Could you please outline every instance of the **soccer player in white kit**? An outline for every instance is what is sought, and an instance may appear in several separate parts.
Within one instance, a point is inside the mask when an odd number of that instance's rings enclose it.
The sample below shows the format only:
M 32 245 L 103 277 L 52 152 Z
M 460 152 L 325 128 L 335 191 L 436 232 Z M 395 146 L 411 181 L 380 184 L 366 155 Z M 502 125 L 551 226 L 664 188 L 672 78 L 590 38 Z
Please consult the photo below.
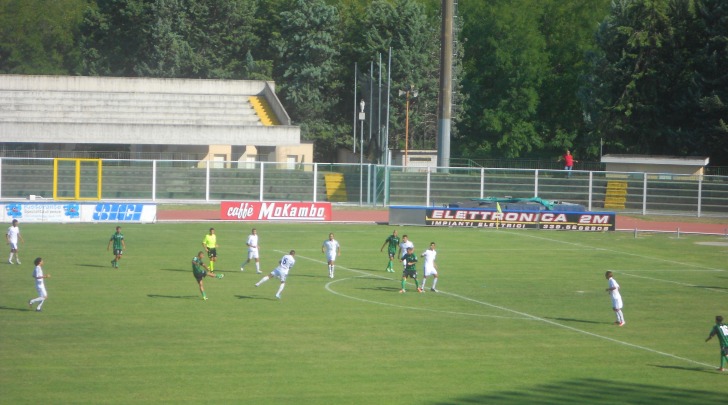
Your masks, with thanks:
M 260 281 L 255 284 L 255 288 L 259 286 L 270 279 L 274 277 L 280 279 L 281 282 L 278 290 L 276 294 L 276 298 L 281 299 L 281 293 L 285 287 L 285 283 L 289 270 L 294 266 L 295 262 L 295 250 L 291 250 L 288 254 L 283 256 L 279 262 L 279 266 L 274 269 L 270 274 L 263 277 Z
M 18 242 L 19 240 L 24 242 L 18 226 L 18 220 L 13 218 L 12 225 L 8 229 L 6 233 L 6 239 L 7 243 L 10 247 L 10 254 L 8 260 L 8 264 L 13 264 L 12 260 L 13 256 L 15 256 L 17 264 L 21 264 L 18 253 Z
M 31 308 L 34 303 L 40 302 L 36 308 L 37 313 L 42 311 L 42 306 L 47 298 L 47 294 L 46 289 L 44 283 L 44 278 L 51 278 L 50 274 L 44 276 L 42 268 L 43 262 L 41 256 L 35 259 L 34 263 L 36 267 L 33 272 L 33 277 L 36 282 L 36 289 L 38 293 L 38 297 L 29 301 L 28 304 Z
M 424 292 L 426 283 L 428 276 L 433 275 L 433 284 L 430 290 L 433 292 L 438 292 L 436 286 L 438 279 L 438 269 L 435 261 L 437 254 L 435 247 L 435 242 L 431 242 L 429 249 L 422 253 L 421 256 L 425 258 L 424 262 L 423 271 L 423 277 L 421 287 Z
M 616 315 L 616 320 L 615 324 L 622 326 L 626 323 L 623 316 L 622 309 L 623 305 L 621 295 L 619 291 L 620 287 L 616 280 L 613 278 L 613 274 L 610 270 L 605 273 L 605 276 L 608 281 L 608 287 L 606 290 L 611 296 L 613 309 Z
M 340 244 L 334 238 L 334 234 L 330 232 L 328 240 L 324 241 L 322 245 L 322 253 L 325 253 L 327 258 L 328 264 L 329 278 L 334 278 L 335 264 L 336 257 L 340 255 Z
M 402 236 L 402 240 L 399 246 L 399 260 L 402 261 L 404 257 L 404 256 L 407 252 L 407 249 L 411 247 L 414 251 L 414 246 L 413 242 L 409 240 L 408 235 L 406 235 L 406 234 Z
M 253 228 L 250 235 L 248 237 L 246 244 L 248 247 L 248 256 L 247 261 L 242 264 L 240 270 L 244 272 L 244 266 L 246 265 L 253 259 L 255 260 L 256 272 L 258 274 L 262 273 L 260 270 L 258 238 L 257 229 Z

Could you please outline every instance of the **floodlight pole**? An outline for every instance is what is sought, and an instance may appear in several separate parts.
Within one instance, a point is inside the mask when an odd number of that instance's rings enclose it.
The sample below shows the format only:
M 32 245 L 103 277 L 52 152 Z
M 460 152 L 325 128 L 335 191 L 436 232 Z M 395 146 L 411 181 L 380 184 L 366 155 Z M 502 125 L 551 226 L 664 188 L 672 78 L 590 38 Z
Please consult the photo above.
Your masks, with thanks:
M 362 205 L 363 203 L 363 153 L 364 153 L 363 146 L 363 140 L 365 113 L 365 102 L 363 98 L 359 103 L 360 107 L 359 117 L 360 125 L 360 183 L 359 204 Z

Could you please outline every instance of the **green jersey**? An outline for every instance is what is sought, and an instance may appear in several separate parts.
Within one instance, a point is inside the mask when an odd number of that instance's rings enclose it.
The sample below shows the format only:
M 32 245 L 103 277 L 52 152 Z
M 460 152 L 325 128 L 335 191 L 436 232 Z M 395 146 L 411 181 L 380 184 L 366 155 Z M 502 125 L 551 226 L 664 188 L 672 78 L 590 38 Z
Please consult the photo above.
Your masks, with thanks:
M 418 261 L 417 256 L 413 253 L 409 254 L 405 254 L 403 257 L 403 261 L 406 261 L 405 270 L 405 271 L 410 272 L 415 272 L 416 270 L 416 262 Z
M 400 240 L 399 236 L 391 235 L 384 241 L 388 243 L 388 249 L 389 253 L 394 254 L 396 253 L 396 249 L 397 249 L 399 245 Z
M 202 275 L 207 273 L 204 267 L 203 266 L 203 261 L 197 256 L 193 258 L 192 263 L 192 269 L 193 273 L 198 275 Z
M 728 325 L 722 324 L 715 324 L 710 333 L 710 336 L 717 336 L 719 340 L 720 346 L 722 348 L 728 347 Z
M 116 250 L 122 250 L 123 248 L 123 244 L 122 242 L 124 238 L 123 234 L 122 234 L 118 232 L 116 233 L 115 233 L 111 236 L 110 241 L 113 241 L 113 249 Z

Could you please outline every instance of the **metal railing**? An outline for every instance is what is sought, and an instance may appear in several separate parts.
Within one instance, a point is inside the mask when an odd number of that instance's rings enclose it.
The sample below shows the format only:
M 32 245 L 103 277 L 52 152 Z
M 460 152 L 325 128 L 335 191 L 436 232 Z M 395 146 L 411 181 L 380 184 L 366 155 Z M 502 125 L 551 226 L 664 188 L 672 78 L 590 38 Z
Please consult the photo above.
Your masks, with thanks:
M 326 184 L 326 173 L 340 173 L 344 177 L 345 200 L 331 198 L 335 203 L 368 206 L 410 205 L 443 205 L 487 197 L 534 197 L 580 204 L 592 211 L 615 211 L 625 213 L 728 217 L 728 177 L 631 172 L 618 172 L 545 169 L 454 167 L 438 170 L 433 168 L 348 164 L 291 164 L 279 162 L 222 162 L 187 160 L 142 160 L 102 159 L 101 199 L 108 200 L 165 202 L 214 202 L 226 200 L 267 201 L 328 201 L 333 194 Z M 49 199 L 54 195 L 54 159 L 24 158 L 0 158 L 0 200 Z M 56 184 L 58 198 L 72 196 L 75 178 L 66 167 L 55 174 L 66 179 Z M 97 171 L 82 169 L 79 176 L 81 189 L 96 186 Z

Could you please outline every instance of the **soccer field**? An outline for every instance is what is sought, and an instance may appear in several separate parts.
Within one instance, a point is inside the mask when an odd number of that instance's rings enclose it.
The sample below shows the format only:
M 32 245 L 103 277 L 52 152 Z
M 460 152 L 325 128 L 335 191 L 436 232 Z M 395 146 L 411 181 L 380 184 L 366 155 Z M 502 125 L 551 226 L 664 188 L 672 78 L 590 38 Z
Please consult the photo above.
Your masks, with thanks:
M 717 341 L 704 342 L 717 314 L 728 317 L 728 241 L 725 237 L 665 234 L 594 233 L 515 230 L 457 229 L 329 224 L 214 223 L 219 243 L 216 271 L 226 274 L 223 279 L 204 279 L 209 301 L 201 300 L 190 266 L 210 223 L 122 225 L 127 247 L 119 269 L 112 269 L 106 247 L 115 224 L 46 225 L 20 224 L 25 243 L 20 246 L 21 265 L 7 265 L 7 247 L 3 248 L 0 265 L 0 404 L 57 403 L 433 404 L 499 403 L 504 404 L 723 403 L 728 392 L 728 373 L 717 372 L 719 354 Z M 433 240 L 437 243 L 440 293 L 417 293 L 412 284 L 406 294 L 400 294 L 400 273 L 386 273 L 387 257 L 379 248 L 393 229 L 410 237 L 419 256 Z M 259 230 L 262 271 L 269 273 L 284 253 L 296 249 L 296 261 L 280 300 L 276 300 L 277 279 L 254 288 L 260 277 L 250 263 L 242 273 L 239 268 L 246 254 L 245 241 L 253 225 Z M 26 305 L 36 294 L 31 274 L 35 257 L 43 256 L 49 298 L 39 314 Z M 626 326 L 616 327 L 604 273 L 610 269 L 621 286 Z M 334 279 L 329 279 L 321 244 L 332 231 L 342 247 Z

